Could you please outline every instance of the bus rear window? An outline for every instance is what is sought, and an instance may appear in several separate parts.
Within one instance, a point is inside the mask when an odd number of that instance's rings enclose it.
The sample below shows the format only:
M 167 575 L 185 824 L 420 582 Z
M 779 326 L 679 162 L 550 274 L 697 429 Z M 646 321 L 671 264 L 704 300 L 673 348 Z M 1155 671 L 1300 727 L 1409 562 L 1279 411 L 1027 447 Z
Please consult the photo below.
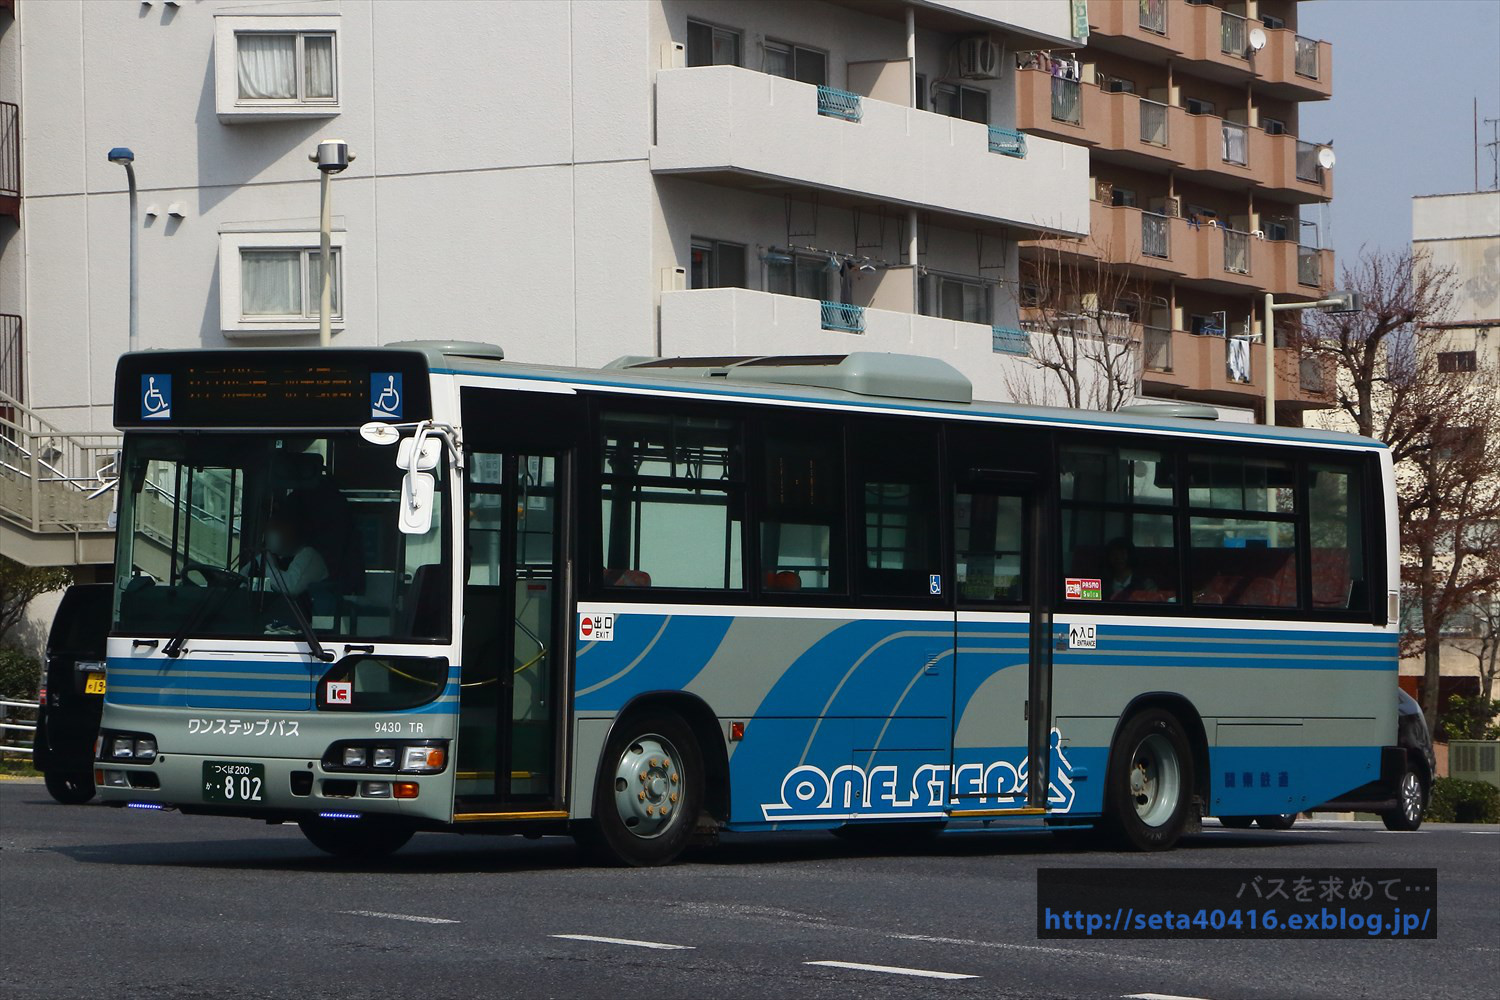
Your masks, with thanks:
M 1315 463 L 1309 466 L 1308 508 L 1310 536 L 1310 577 L 1311 603 L 1314 608 L 1339 609 L 1359 609 L 1367 604 L 1368 587 L 1366 561 L 1363 549 L 1365 518 L 1360 475 L 1354 466 Z

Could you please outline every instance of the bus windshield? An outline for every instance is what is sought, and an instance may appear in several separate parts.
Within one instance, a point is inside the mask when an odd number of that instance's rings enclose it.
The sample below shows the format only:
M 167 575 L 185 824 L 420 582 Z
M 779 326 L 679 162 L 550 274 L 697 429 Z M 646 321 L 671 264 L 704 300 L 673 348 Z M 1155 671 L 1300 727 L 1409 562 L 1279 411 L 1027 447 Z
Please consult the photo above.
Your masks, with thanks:
M 393 449 L 372 445 L 350 433 L 219 433 L 180 435 L 128 434 L 121 490 L 115 612 L 116 631 L 212 637 L 298 637 L 304 619 L 319 637 L 438 641 L 448 636 L 450 615 L 448 537 L 442 502 L 435 502 L 432 529 L 424 535 L 401 534 L 397 517 L 401 477 Z M 441 498 L 442 468 L 435 470 Z

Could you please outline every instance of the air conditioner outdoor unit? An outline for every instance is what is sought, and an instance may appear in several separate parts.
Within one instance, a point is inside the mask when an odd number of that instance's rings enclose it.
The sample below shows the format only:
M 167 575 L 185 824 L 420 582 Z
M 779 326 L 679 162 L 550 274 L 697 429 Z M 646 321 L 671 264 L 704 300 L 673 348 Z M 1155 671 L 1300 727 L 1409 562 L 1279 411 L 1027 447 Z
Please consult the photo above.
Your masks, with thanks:
M 967 79 L 998 79 L 1001 74 L 1001 62 L 1003 54 L 1003 46 L 986 36 L 974 36 L 963 39 L 960 44 L 960 75 Z
M 1267 135 L 1280 135 L 1285 134 L 1285 123 L 1278 120 L 1267 119 L 1264 126 L 1264 130 Z
M 1164 214 L 1170 217 L 1177 218 L 1181 218 L 1181 202 L 1179 197 L 1175 196 L 1171 196 L 1166 198 L 1164 202 Z

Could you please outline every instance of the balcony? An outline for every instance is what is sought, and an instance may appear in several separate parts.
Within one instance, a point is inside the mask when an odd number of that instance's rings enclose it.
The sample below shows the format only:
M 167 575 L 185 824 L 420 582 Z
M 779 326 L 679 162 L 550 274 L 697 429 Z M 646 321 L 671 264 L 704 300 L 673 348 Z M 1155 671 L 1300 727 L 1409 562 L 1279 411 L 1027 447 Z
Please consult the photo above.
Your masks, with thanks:
M 1238 230 L 1155 213 L 1128 206 L 1113 206 L 1092 202 L 1091 236 L 1076 245 L 1077 254 L 1139 269 L 1143 277 L 1153 280 L 1192 280 L 1207 290 L 1236 294 L 1270 292 L 1304 299 L 1322 294 L 1332 270 L 1331 252 L 1301 246 L 1289 241 L 1269 241 Z M 1036 244 L 1022 243 L 1023 252 L 1030 253 Z
M 1255 408 L 1264 400 L 1264 345 L 1257 339 L 1238 349 L 1226 337 L 1195 335 L 1185 331 L 1146 327 L 1144 343 L 1142 385 L 1144 394 L 1224 406 Z M 1300 364 L 1294 348 L 1278 348 L 1276 362 L 1278 409 L 1304 410 L 1330 406 L 1326 393 L 1304 381 L 1304 365 Z M 1236 355 L 1231 366 L 1231 352 L 1245 351 Z
M 828 327 L 829 306 L 840 304 L 740 288 L 716 288 L 665 292 L 661 296 L 661 349 L 665 355 L 711 356 L 840 354 L 855 350 L 915 354 L 942 358 L 973 380 L 978 398 L 996 398 L 1004 393 L 1007 373 L 1013 378 L 1020 358 L 1029 348 L 1014 337 L 1019 331 L 878 308 L 842 307 L 857 311 L 863 326 L 862 332 L 846 332 Z
M 18 105 L 11 102 L 0 102 L 0 215 L 8 215 L 19 220 L 21 187 L 20 178 L 20 138 Z
M 1260 129 L 1212 115 L 1190 115 L 1185 108 L 1149 100 L 1132 93 L 1102 91 L 1097 85 L 1062 80 L 1036 68 L 1016 71 L 1017 126 L 1029 136 L 1054 138 L 1089 146 L 1093 158 L 1145 170 L 1179 169 L 1204 184 L 1236 190 L 1261 189 L 1281 200 L 1302 204 L 1332 198 L 1332 178 L 1303 153 L 1299 162 L 1297 137 L 1284 134 L 1271 135 Z M 1298 163 L 1311 179 L 1298 177 Z
M 1292 101 L 1321 100 L 1331 96 L 1331 48 L 1328 43 L 1298 36 L 1290 30 L 1266 28 L 1260 23 L 1211 5 L 1168 3 L 1163 0 L 1132 2 L 1106 0 L 1089 5 L 1090 46 L 1160 65 L 1170 61 L 1191 74 L 1238 86 L 1254 78 L 1269 96 Z M 1262 28 L 1268 40 L 1259 52 L 1249 50 L 1249 35 L 1254 28 Z
M 681 175 L 726 185 L 782 192 L 823 192 L 853 204 L 872 199 L 926 209 L 936 215 L 993 221 L 1041 231 L 1077 235 L 1087 231 L 1088 153 L 1075 146 L 1030 135 L 1020 142 L 998 142 L 990 127 L 865 97 L 858 98 L 858 121 L 827 113 L 841 105 L 813 86 L 728 65 L 666 70 L 657 73 L 656 143 L 651 152 L 651 169 L 658 175 Z

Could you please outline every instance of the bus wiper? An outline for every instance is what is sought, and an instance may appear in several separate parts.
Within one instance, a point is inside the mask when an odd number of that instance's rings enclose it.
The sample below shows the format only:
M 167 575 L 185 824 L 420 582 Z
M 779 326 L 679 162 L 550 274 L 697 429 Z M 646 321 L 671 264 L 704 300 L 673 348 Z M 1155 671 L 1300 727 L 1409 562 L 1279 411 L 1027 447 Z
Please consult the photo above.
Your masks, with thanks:
M 312 655 L 317 659 L 324 662 L 331 662 L 336 659 L 336 655 L 322 646 L 310 624 L 293 597 L 285 589 L 285 579 L 268 549 L 263 551 L 262 563 L 276 578 L 278 585 L 275 589 L 280 593 L 301 633 Z
M 216 611 L 223 602 L 228 592 L 228 588 L 220 588 L 215 592 L 208 593 L 198 608 L 170 638 L 162 649 L 163 654 L 174 659 L 180 656 L 186 640 L 208 616 L 211 611 Z

